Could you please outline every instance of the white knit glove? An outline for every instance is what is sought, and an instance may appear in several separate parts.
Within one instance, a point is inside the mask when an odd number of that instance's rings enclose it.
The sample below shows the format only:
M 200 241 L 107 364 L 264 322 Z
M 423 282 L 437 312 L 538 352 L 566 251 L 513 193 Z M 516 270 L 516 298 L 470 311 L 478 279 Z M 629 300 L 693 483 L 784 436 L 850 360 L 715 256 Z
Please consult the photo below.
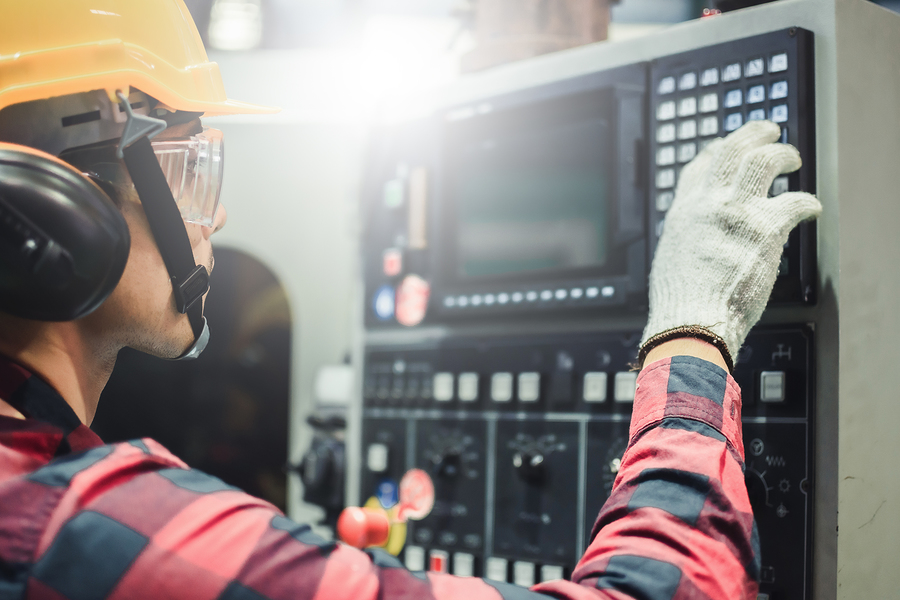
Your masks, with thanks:
M 809 193 L 789 192 L 770 198 L 766 195 L 776 175 L 797 170 L 801 165 L 800 153 L 791 145 L 774 143 L 780 136 L 780 127 L 769 121 L 752 121 L 723 139 L 714 140 L 681 172 L 673 205 L 667 215 L 650 274 L 650 313 L 641 343 L 641 360 L 650 348 L 661 340 L 684 336 L 671 330 L 682 328 L 700 327 L 713 333 L 724 341 L 731 358 L 736 356 L 748 332 L 761 316 L 773 288 L 784 245 L 791 230 L 801 221 L 817 217 L 821 212 L 821 203 Z

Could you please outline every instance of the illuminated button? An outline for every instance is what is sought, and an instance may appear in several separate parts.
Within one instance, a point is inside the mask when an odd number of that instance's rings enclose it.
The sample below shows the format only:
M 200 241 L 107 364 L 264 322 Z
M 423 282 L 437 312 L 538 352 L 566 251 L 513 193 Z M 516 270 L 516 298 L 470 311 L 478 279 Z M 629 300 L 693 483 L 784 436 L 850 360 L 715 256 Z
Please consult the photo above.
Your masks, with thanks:
M 448 296 L 444 298 L 443 303 L 445 307 L 451 308 L 455 306 L 456 306 L 456 298 L 452 296 Z
M 702 119 L 699 126 L 701 136 L 708 136 L 717 134 L 719 129 L 719 122 L 717 117 L 714 116 L 708 117 Z
M 469 300 L 467 296 L 459 296 L 456 302 L 458 307 L 465 307 L 469 305 Z
M 678 106 L 678 117 L 694 116 L 697 112 L 697 101 L 696 97 L 687 97 L 680 100 Z
M 535 291 L 530 291 L 526 292 L 525 297 L 526 301 L 531 302 L 532 302 L 536 301 L 538 297 L 538 293 Z
M 491 380 L 491 399 L 496 402 L 508 402 L 512 400 L 513 381 L 513 377 L 511 373 L 505 372 L 494 373 Z
M 761 85 L 757 85 L 759 86 L 754 86 L 748 89 L 747 94 L 747 104 L 753 104 L 765 101 L 765 86 Z
M 526 561 L 516 561 L 513 565 L 513 583 L 516 585 L 527 588 L 532 587 L 535 583 L 535 567 L 534 563 Z
M 483 299 L 481 295 L 477 294 L 475 294 L 470 297 L 470 302 L 472 306 L 479 306 L 483 303 Z
M 508 561 L 505 559 L 497 557 L 488 557 L 485 561 L 485 578 L 496 581 L 507 582 L 508 576 Z
M 702 96 L 700 100 L 700 112 L 704 113 L 713 112 L 718 110 L 719 103 L 719 99 L 718 94 L 714 93 L 710 93 Z
M 584 294 L 584 290 L 581 288 L 573 288 L 570 292 L 570 294 L 571 298 L 576 299 L 580 299 Z
M 774 100 L 786 98 L 788 95 L 788 81 L 780 81 L 772 84 L 770 92 L 770 99 Z
M 440 573 L 449 573 L 449 555 L 446 551 L 438 550 L 431 550 L 429 553 L 429 571 Z
M 725 82 L 735 81 L 741 78 L 741 63 L 735 63 L 726 66 L 722 70 L 722 81 Z
M 510 297 L 513 303 L 520 303 L 522 302 L 524 298 L 524 294 L 520 292 L 514 292 Z
M 742 92 L 739 88 L 734 90 L 731 90 L 726 93 L 723 104 L 727 108 L 732 108 L 736 107 L 741 106 L 743 98 L 742 96 Z
M 717 68 L 710 68 L 704 70 L 701 75 L 701 86 L 705 86 L 716 85 L 719 80 L 719 74 Z
M 484 297 L 484 301 L 485 305 L 493 305 L 496 301 L 496 296 L 493 294 L 486 294 Z
M 678 138 L 682 140 L 691 139 L 697 136 L 697 121 L 692 119 L 680 122 L 678 130 Z
M 461 373 L 458 378 L 458 396 L 461 401 L 466 402 L 472 402 L 478 400 L 478 394 L 479 374 L 471 372 L 467 372 L 465 373 Z
M 786 71 L 788 68 L 788 58 L 786 53 L 783 53 L 772 56 L 769 61 L 769 72 L 774 73 Z
M 518 400 L 522 402 L 537 402 L 540 397 L 540 374 L 536 372 L 524 372 L 518 374 Z
M 678 150 L 678 161 L 681 163 L 687 163 L 695 157 L 697 153 L 697 147 L 696 143 L 692 142 L 690 143 L 682 144 Z
M 509 294 L 505 293 L 499 293 L 497 296 L 497 302 L 502 305 L 506 304 L 510 301 L 510 297 Z
M 661 212 L 667 211 L 671 206 L 674 199 L 674 193 L 670 191 L 662 192 L 657 195 L 655 205 L 657 210 Z
M 634 401 L 636 386 L 637 372 L 619 372 L 615 374 L 614 385 L 614 398 L 616 402 L 625 403 L 630 403 Z
M 433 396 L 436 401 L 444 402 L 452 400 L 453 398 L 454 377 L 452 373 L 446 372 L 440 372 L 433 375 Z
M 662 189 L 674 187 L 675 181 L 675 173 L 674 169 L 660 169 L 656 175 L 656 188 Z
M 405 565 L 408 570 L 413 571 L 424 571 L 425 567 L 425 549 L 417 546 L 406 545 L 404 553 L 405 555 Z
M 657 109 L 656 115 L 658 120 L 662 121 L 669 120 L 675 117 L 676 110 L 676 106 L 674 101 L 666 101 L 660 103 Z
M 561 566 L 551 565 L 541 565 L 540 578 L 542 582 L 557 580 L 563 579 L 563 569 Z
M 785 372 L 781 371 L 764 371 L 760 373 L 760 398 L 761 402 L 780 403 L 785 401 Z
M 782 123 L 788 121 L 788 106 L 785 104 L 772 107 L 771 112 L 771 120 L 777 123 Z
M 749 112 L 748 117 L 748 121 L 763 120 L 766 118 L 764 109 L 756 109 Z
M 383 272 L 386 276 L 391 277 L 399 275 L 402 270 L 402 252 L 396 248 L 391 248 L 383 252 Z
M 597 287 L 591 286 L 586 289 L 586 296 L 589 298 L 596 298 L 599 294 L 599 288 Z
M 697 85 L 697 76 L 696 72 L 689 72 L 681 75 L 678 82 L 678 86 L 679 90 L 689 90 L 694 89 Z
M 615 293 L 615 288 L 612 286 L 603 286 L 600 291 L 602 297 L 609 298 L 613 297 Z
M 455 552 L 453 555 L 453 574 L 462 577 L 474 577 L 474 556 L 468 553 L 460 552 Z
M 540 299 L 543 301 L 548 301 L 552 299 L 553 297 L 553 292 L 550 290 L 543 290 L 540 294 Z
M 568 296 L 568 291 L 564 289 L 560 289 L 556 290 L 554 295 L 557 300 L 565 300 Z
M 605 402 L 607 395 L 607 373 L 603 372 L 588 372 L 584 374 L 583 383 L 583 398 L 585 402 Z
M 770 196 L 776 196 L 788 191 L 789 187 L 789 180 L 787 176 L 779 176 L 774 180 L 770 190 Z
M 376 473 L 383 473 L 388 470 L 389 460 L 389 449 L 387 445 L 380 443 L 373 443 L 368 446 L 366 454 L 366 465 L 369 471 Z
M 675 78 L 670 76 L 671 77 L 665 77 L 661 79 L 658 85 L 658 94 L 662 95 L 669 94 L 675 91 Z
M 670 123 L 658 127 L 657 132 L 656 138 L 658 143 L 666 143 L 674 141 L 675 137 L 676 131 L 675 125 Z
M 733 113 L 725 117 L 724 129 L 729 132 L 738 129 L 743 123 L 743 118 L 741 113 Z
M 667 166 L 675 163 L 675 150 L 674 146 L 666 146 L 658 148 L 656 156 L 656 164 L 659 166 Z
M 763 74 L 765 70 L 764 61 L 762 58 L 758 58 L 750 60 L 746 63 L 745 72 L 745 77 L 754 77 L 759 76 Z
M 390 286 L 382 286 L 377 291 L 373 301 L 373 306 L 376 316 L 381 320 L 389 320 L 394 316 L 395 302 L 395 295 L 394 288 Z

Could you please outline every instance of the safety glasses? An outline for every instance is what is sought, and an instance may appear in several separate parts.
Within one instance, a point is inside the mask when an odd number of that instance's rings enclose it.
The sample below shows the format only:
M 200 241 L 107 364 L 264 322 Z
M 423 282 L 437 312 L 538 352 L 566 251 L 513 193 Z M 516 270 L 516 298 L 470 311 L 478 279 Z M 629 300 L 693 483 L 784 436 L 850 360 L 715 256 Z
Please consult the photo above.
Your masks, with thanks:
M 211 227 L 214 221 L 218 207 L 224 166 L 224 144 L 222 131 L 205 127 L 202 132 L 187 138 L 157 141 L 151 141 L 151 146 L 168 183 L 173 196 L 185 221 Z

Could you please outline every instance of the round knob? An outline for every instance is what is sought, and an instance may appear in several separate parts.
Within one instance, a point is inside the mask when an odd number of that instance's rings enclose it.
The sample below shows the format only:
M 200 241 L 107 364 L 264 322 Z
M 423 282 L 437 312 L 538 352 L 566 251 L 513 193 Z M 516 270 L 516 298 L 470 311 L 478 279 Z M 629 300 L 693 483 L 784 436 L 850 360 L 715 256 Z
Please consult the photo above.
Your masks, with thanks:
M 546 471 L 544 461 L 544 456 L 539 453 L 518 452 L 513 455 L 513 465 L 521 478 L 528 482 L 536 485 L 542 483 L 546 475 Z
M 360 549 L 372 546 L 381 546 L 388 540 L 390 525 L 386 512 L 370 508 L 348 507 L 342 511 L 337 523 L 337 532 L 340 539 L 349 545 Z

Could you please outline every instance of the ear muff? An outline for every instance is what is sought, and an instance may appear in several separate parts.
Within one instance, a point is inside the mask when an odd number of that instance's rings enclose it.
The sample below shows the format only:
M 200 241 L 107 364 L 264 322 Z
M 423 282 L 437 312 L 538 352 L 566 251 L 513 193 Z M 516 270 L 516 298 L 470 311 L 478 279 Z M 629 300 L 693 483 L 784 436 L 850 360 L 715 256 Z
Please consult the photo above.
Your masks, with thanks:
M 52 155 L 24 146 L 0 142 L 0 311 L 24 318 L 47 321 L 74 320 L 95 310 L 112 292 L 124 271 L 130 248 L 130 237 L 127 224 L 118 208 L 100 188 L 77 170 Z

